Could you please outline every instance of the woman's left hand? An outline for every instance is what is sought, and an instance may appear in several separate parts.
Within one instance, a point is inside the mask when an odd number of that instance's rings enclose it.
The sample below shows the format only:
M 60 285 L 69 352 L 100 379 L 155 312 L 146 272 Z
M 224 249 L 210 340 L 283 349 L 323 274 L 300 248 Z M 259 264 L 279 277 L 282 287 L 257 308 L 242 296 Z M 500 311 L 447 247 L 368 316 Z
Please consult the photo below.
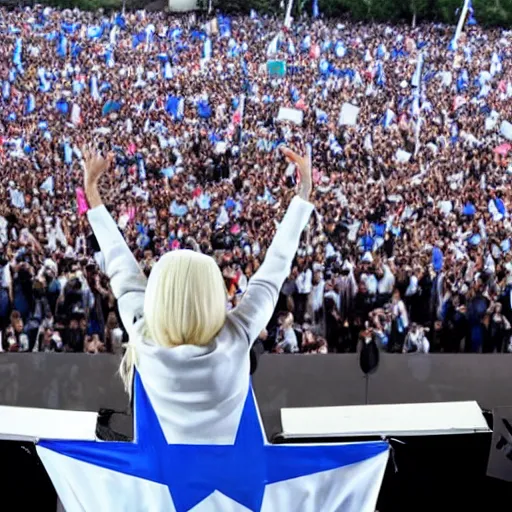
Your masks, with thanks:
M 90 208 L 92 209 L 102 205 L 102 200 L 98 188 L 98 183 L 104 172 L 110 168 L 114 158 L 114 154 L 109 154 L 105 159 L 99 152 L 91 150 L 89 147 L 84 147 L 82 150 L 84 161 L 85 172 L 84 170 L 84 184 L 85 194 Z

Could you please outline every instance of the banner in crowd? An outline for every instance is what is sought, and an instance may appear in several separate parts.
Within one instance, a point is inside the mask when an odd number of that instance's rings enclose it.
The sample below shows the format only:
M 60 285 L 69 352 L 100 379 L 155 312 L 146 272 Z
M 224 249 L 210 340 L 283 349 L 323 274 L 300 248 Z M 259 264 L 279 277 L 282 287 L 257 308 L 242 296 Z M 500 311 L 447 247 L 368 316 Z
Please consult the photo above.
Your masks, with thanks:
M 268 62 L 267 60 L 267 71 L 269 75 L 269 76 L 284 77 L 286 74 L 286 62 L 282 61 L 273 60 L 269 60 Z

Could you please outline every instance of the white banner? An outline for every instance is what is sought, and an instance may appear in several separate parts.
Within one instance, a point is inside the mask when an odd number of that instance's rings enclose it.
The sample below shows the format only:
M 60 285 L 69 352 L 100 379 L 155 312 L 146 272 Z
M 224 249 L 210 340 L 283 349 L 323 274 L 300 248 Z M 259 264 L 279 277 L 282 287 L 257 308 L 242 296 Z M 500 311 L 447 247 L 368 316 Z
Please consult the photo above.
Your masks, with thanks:
M 357 119 L 360 109 L 360 108 L 349 103 L 344 103 L 340 114 L 339 121 L 339 125 L 346 125 L 353 126 L 357 124 Z

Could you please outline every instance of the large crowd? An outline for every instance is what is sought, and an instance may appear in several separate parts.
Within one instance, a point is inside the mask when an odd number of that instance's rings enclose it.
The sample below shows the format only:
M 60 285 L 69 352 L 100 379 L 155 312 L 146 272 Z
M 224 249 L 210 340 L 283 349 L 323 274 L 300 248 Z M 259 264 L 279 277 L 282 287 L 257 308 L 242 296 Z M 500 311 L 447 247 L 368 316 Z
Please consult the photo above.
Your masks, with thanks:
M 349 352 L 371 339 L 390 352 L 508 352 L 512 320 L 511 175 L 508 119 L 512 122 L 512 33 L 470 26 L 453 45 L 453 27 L 426 24 L 416 27 L 345 23 L 334 20 L 295 20 L 287 30 L 280 19 L 259 17 L 199 19 L 160 13 L 103 14 L 40 8 L 0 12 L 0 246 L 0 317 L 3 351 L 121 352 L 126 338 L 104 270 L 102 256 L 88 225 L 82 184 L 83 166 L 80 149 L 85 143 L 115 154 L 115 169 L 104 182 L 107 205 L 146 274 L 165 251 L 187 248 L 215 255 L 226 279 L 228 308 L 235 307 L 263 258 L 295 186 L 296 174 L 276 150 L 282 142 L 310 155 L 313 169 L 315 215 L 307 230 L 269 327 L 259 336 L 259 351 L 312 353 Z M 346 103 L 360 109 L 350 122 L 341 113 Z M 279 115 L 282 107 L 292 109 L 292 122 Z

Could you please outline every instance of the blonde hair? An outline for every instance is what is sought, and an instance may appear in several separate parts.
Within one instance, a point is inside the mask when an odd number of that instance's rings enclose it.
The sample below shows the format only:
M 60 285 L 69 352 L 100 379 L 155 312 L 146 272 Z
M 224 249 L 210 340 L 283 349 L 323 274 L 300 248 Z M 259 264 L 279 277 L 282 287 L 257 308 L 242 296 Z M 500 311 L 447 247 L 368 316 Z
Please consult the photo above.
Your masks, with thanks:
M 211 257 L 189 250 L 180 250 L 168 253 L 160 259 L 151 272 L 145 295 L 144 308 L 144 324 L 142 332 L 147 342 L 163 347 L 176 347 L 182 345 L 204 346 L 210 343 L 223 327 L 226 319 L 226 305 L 227 295 L 223 276 L 217 264 Z M 130 391 L 137 355 L 132 341 L 130 341 L 120 368 L 120 373 L 126 388 Z

